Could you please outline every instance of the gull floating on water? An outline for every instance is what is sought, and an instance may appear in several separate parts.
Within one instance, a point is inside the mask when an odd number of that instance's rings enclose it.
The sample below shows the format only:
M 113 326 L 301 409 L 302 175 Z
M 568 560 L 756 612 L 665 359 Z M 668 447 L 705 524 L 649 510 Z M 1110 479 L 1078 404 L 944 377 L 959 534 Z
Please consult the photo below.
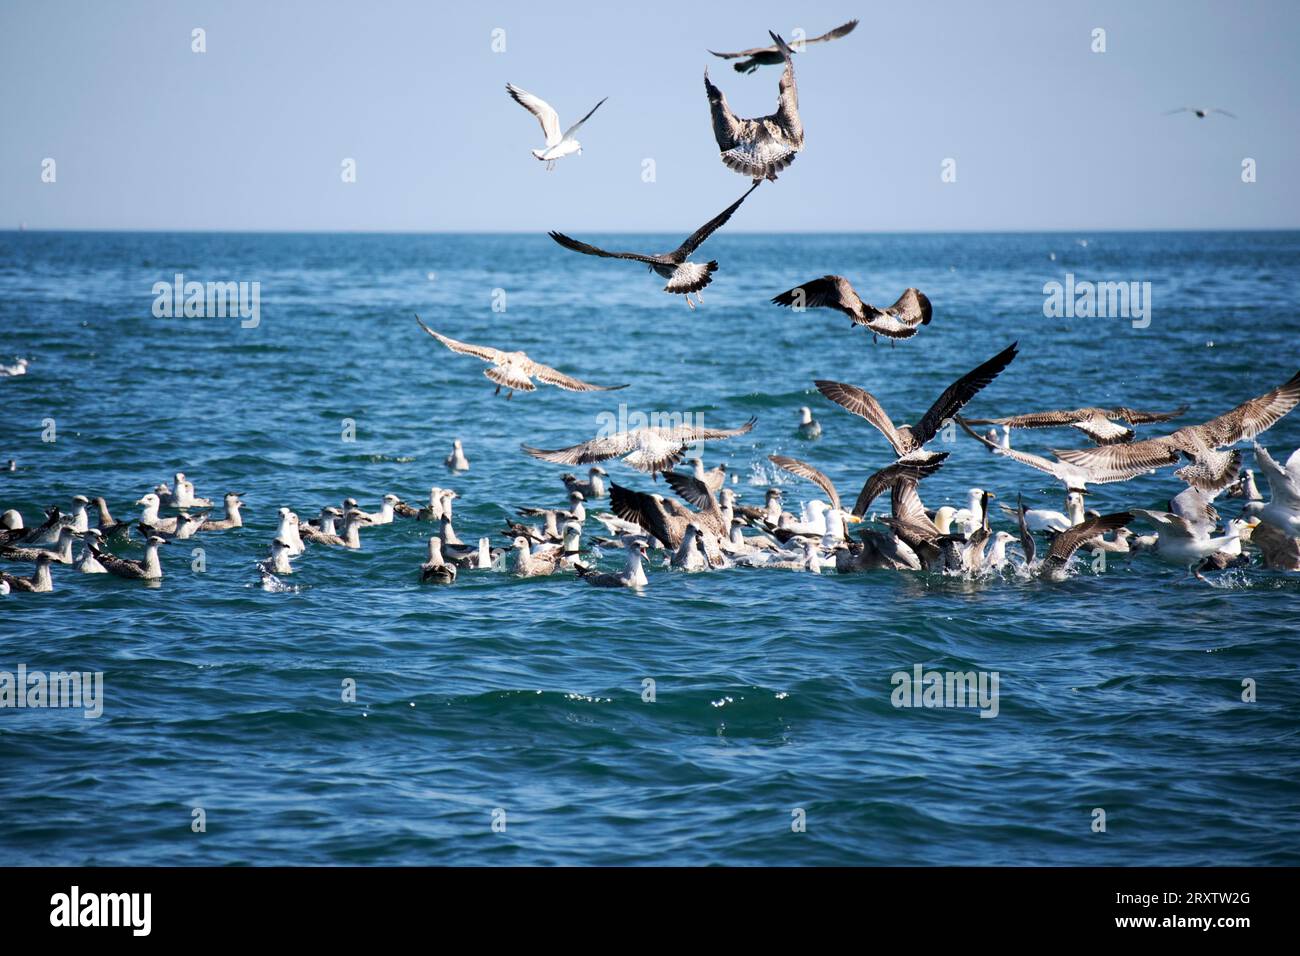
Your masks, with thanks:
M 756 419 L 752 417 L 743 425 L 733 429 L 714 429 L 684 425 L 669 427 L 646 427 L 595 438 L 579 444 L 555 450 L 544 450 L 525 445 L 520 446 L 526 453 L 538 459 L 566 465 L 581 465 L 620 457 L 635 469 L 656 476 L 681 462 L 687 445 L 707 441 L 723 440 L 748 433 L 753 429 Z
M 206 532 L 210 531 L 229 530 L 243 527 L 242 514 L 243 502 L 239 493 L 226 493 L 224 497 L 225 517 L 218 519 L 206 519 L 198 530 Z
M 442 554 L 442 542 L 438 536 L 431 536 L 428 541 L 427 559 L 421 566 L 421 582 L 444 584 L 452 584 L 456 581 L 457 571 L 456 566 L 444 562 Z
M 145 544 L 145 553 L 142 560 L 123 558 L 103 550 L 95 550 L 95 557 L 109 573 L 129 579 L 157 581 L 161 579 L 163 575 L 157 549 L 167 543 L 163 537 L 155 534 L 148 537 Z
M 738 72 L 747 74 L 753 72 L 763 65 L 777 65 L 785 62 L 785 57 L 780 46 L 775 44 L 729 53 L 721 53 L 709 50 L 712 55 L 725 59 L 741 59 L 733 67 Z M 825 42 L 843 37 L 853 31 L 859 22 L 856 18 L 819 36 L 798 41 L 791 48 L 791 53 L 803 52 L 803 47 L 809 44 Z
M 557 112 L 546 101 L 507 82 L 506 89 L 510 96 L 538 119 L 545 137 L 545 148 L 530 150 L 535 158 L 546 163 L 546 170 L 552 171 L 557 160 L 574 153 L 581 155 L 582 150 L 581 143 L 573 136 L 577 131 L 608 98 L 603 98 L 580 120 L 567 130 L 561 131 L 560 122 Z
M 606 588 L 616 588 L 620 587 L 635 588 L 644 587 L 649 583 L 642 564 L 648 555 L 648 546 L 644 538 L 629 537 L 625 542 L 626 562 L 624 569 L 617 573 L 594 573 L 580 567 L 577 572 L 580 578 L 592 586 Z
M 916 288 L 907 288 L 894 304 L 883 310 L 863 302 L 847 278 L 839 275 L 826 275 L 779 294 L 771 299 L 772 303 L 801 311 L 807 308 L 828 308 L 837 310 L 848 316 L 853 324 L 864 326 L 872 332 L 873 336 L 882 335 L 892 339 L 906 339 L 916 334 L 922 325 L 928 325 L 932 318 L 932 307 L 928 298 Z
M 1025 509 L 1021 506 L 1020 536 L 1026 568 L 1039 577 L 1054 582 L 1064 581 L 1069 575 L 1070 561 L 1076 551 L 1086 542 L 1109 531 L 1115 531 L 1125 526 L 1134 519 L 1134 513 L 1124 512 L 1095 516 L 1057 535 L 1051 542 L 1048 554 L 1037 567 L 1033 566 L 1036 550 L 1033 539 L 1023 518 Z
M 13 377 L 25 375 L 30 364 L 28 359 L 24 358 L 18 358 L 15 364 L 9 365 L 0 365 L 0 377 Z
M 454 439 L 452 451 L 444 461 L 445 466 L 449 469 L 456 472 L 467 471 L 470 467 L 469 462 L 464 452 L 461 439 Z
M 12 561 L 36 561 L 45 556 L 57 563 L 71 565 L 74 561 L 72 552 L 73 544 L 78 538 L 78 533 L 70 526 L 65 524 L 59 527 L 56 538 L 51 547 L 36 546 L 30 547 L 7 546 L 0 548 L 0 559 Z
M 1240 524 L 1230 522 L 1227 534 L 1221 537 L 1213 537 L 1205 524 L 1195 523 L 1174 513 L 1134 508 L 1132 514 L 1143 518 L 1160 530 L 1153 550 L 1157 556 L 1168 563 L 1184 567 L 1196 577 L 1202 578 L 1198 565 L 1213 554 L 1236 543 L 1240 536 Z
M 778 173 L 790 165 L 804 146 L 804 133 L 798 110 L 798 96 L 790 48 L 780 36 L 769 31 L 785 65 L 779 85 L 777 111 L 767 116 L 751 119 L 738 118 L 732 111 L 723 92 L 710 82 L 706 68 L 704 82 L 711 113 L 713 130 L 723 163 L 737 173 L 751 177 L 756 182 L 766 179 L 775 180 Z
M 689 257 L 712 233 L 724 225 L 759 183 L 755 183 L 744 195 L 693 233 L 676 250 L 658 254 L 648 254 L 633 252 L 610 252 L 554 231 L 547 234 L 556 242 L 566 248 L 579 253 L 605 258 L 623 259 L 646 263 L 650 269 L 668 281 L 663 291 L 673 294 L 683 294 L 689 307 L 696 307 L 690 297 L 693 292 L 698 302 L 703 300 L 699 292 L 712 282 L 712 274 L 719 266 L 715 259 L 702 264 L 688 261 Z
M 97 529 L 92 528 L 82 533 L 83 547 L 81 552 L 73 563 L 74 570 L 83 573 L 107 573 L 107 570 L 95 555 L 95 551 L 103 539 L 103 534 Z
M 609 475 L 600 465 L 593 465 L 588 471 L 588 480 L 584 482 L 571 473 L 566 473 L 560 477 L 569 492 L 581 492 L 585 499 L 599 499 L 607 496 L 607 490 L 603 479 Z
M 47 553 L 37 557 L 35 570 L 30 578 L 22 577 L 0 572 L 0 581 L 14 592 L 46 593 L 54 591 L 50 569 L 51 555 Z
M 581 392 L 620 390 L 629 386 L 598 386 L 566 375 L 551 367 L 532 360 L 522 351 L 507 352 L 495 348 L 464 343 L 445 336 L 429 328 L 417 317 L 417 322 L 422 329 L 453 352 L 473 356 L 491 364 L 490 368 L 484 370 L 484 375 L 496 384 L 496 395 L 503 386 L 507 389 L 507 399 L 511 398 L 513 391 L 533 392 L 536 388 L 532 378 L 568 391 Z
M 801 406 L 798 411 L 800 418 L 798 429 L 800 437 L 809 440 L 818 438 L 822 433 L 821 425 L 814 419 L 810 408 L 806 406 Z
M 1139 465 L 1147 468 L 1169 466 L 1186 457 L 1191 462 L 1174 474 L 1190 485 L 1206 492 L 1217 493 L 1235 480 L 1241 465 L 1239 451 L 1221 451 L 1244 439 L 1252 439 L 1268 429 L 1300 403 L 1300 371 L 1284 384 L 1260 396 L 1250 399 L 1227 412 L 1203 424 L 1183 427 L 1168 435 L 1125 444 L 1110 445 L 1092 449 L 1052 450 L 1059 460 L 1087 469 L 1095 475 L 1124 473 Z M 1155 465 L 1145 464 L 1154 459 Z

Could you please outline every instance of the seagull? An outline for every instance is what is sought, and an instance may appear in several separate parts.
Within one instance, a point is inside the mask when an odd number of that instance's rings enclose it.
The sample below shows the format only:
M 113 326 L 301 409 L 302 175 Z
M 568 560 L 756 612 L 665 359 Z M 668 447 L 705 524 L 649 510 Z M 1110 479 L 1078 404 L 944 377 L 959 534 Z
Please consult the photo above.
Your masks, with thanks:
M 1160 530 L 1154 548 L 1155 555 L 1168 563 L 1185 567 L 1198 579 L 1205 580 L 1197 565 L 1212 554 L 1238 542 L 1240 535 L 1240 523 L 1230 522 L 1226 536 L 1212 537 L 1208 526 L 1191 521 L 1176 514 L 1145 509 L 1132 509 L 1133 514 L 1141 517 Z
M 712 274 L 719 266 L 715 259 L 703 264 L 688 261 L 688 257 L 714 232 L 728 221 L 731 216 L 760 183 L 756 182 L 744 195 L 693 233 L 674 251 L 656 254 L 647 254 L 632 252 L 610 252 L 571 238 L 554 230 L 548 234 L 555 242 L 572 251 L 599 257 L 631 260 L 646 263 L 649 268 L 668 281 L 663 291 L 672 294 L 681 294 L 690 308 L 696 308 L 690 297 L 693 292 L 697 301 L 701 301 L 700 291 L 712 282 Z
M 1258 501 L 1250 501 L 1243 505 L 1243 515 L 1257 518 L 1279 530 L 1289 537 L 1300 537 L 1300 449 L 1293 453 L 1284 467 L 1278 464 L 1264 447 L 1255 442 L 1254 447 L 1256 459 L 1267 480 L 1270 492 L 1270 500 L 1266 503 Z
M 836 540 L 846 539 L 846 522 L 857 523 L 861 520 L 860 516 L 846 512 L 842 508 L 841 500 L 836 488 L 830 478 L 814 466 L 798 459 L 781 455 L 770 455 L 769 459 L 772 463 L 794 475 L 811 481 L 825 492 L 830 502 L 830 508 L 827 514 L 824 534 Z
M 573 153 L 582 154 L 581 143 L 573 137 L 577 131 L 605 101 L 607 97 L 598 102 L 584 117 L 567 130 L 561 132 L 560 122 L 557 112 L 544 100 L 507 82 L 506 89 L 510 96 L 539 120 L 545 137 L 545 148 L 530 150 L 535 158 L 546 163 L 546 171 L 552 171 L 557 160 Z
M 992 452 L 1051 475 L 1063 484 L 1068 492 L 1085 492 L 1089 484 L 1099 484 L 1125 481 L 1142 474 L 1149 473 L 1165 463 L 1165 456 L 1162 450 L 1153 450 L 1132 456 L 1122 467 L 1116 466 L 1097 468 L 1056 461 L 1012 448 L 1007 443 L 999 443 L 975 432 L 964 418 L 958 415 L 953 418 L 967 433 L 983 444 Z
M 71 516 L 71 526 L 73 530 L 79 533 L 85 532 L 89 526 L 87 507 L 90 503 L 90 499 L 83 495 L 77 495 L 72 500 L 73 510 Z
M 158 531 L 169 533 L 175 533 L 180 519 L 173 517 L 164 518 L 159 516 L 160 499 L 157 494 L 149 492 L 134 503 L 142 506 L 142 512 L 138 524 L 142 526 L 147 526 Z
M 336 520 L 342 518 L 344 512 L 333 506 L 325 506 L 322 510 L 318 519 L 311 520 L 304 524 L 300 523 L 298 529 L 301 538 L 308 543 L 327 543 L 332 539 L 340 538 L 336 527 Z
M 163 574 L 158 555 L 158 548 L 168 543 L 163 537 L 153 534 L 146 539 L 144 559 L 138 561 L 120 557 L 99 549 L 95 549 L 95 557 L 109 573 L 125 578 L 141 580 L 160 580 Z
M 278 512 L 280 520 L 275 537 L 285 542 L 289 547 L 288 555 L 294 556 L 303 552 L 305 548 L 300 533 L 298 516 L 287 507 L 281 507 Z
M 1300 571 L 1300 538 L 1289 536 L 1267 523 L 1262 522 L 1254 528 L 1251 537 L 1251 542 L 1260 548 L 1265 568 L 1277 570 Z
M 944 422 L 952 418 L 1002 371 L 1017 355 L 1016 342 L 949 385 L 914 427 L 906 425 L 896 428 L 878 401 L 869 392 L 856 386 L 827 380 L 815 380 L 814 384 L 825 397 L 871 423 L 886 437 L 900 460 L 923 460 L 934 455 L 923 448 L 938 433 Z
M 241 510 L 244 505 L 240 493 L 226 493 L 224 497 L 225 518 L 214 520 L 210 518 L 203 523 L 198 530 L 205 531 L 229 530 L 243 527 L 242 514 Z
M 25 375 L 30 364 L 28 359 L 19 357 L 14 365 L 0 365 L 0 377 L 13 377 Z
M 533 552 L 528 539 L 522 536 L 517 536 L 512 541 L 513 557 L 510 573 L 517 577 L 532 577 L 549 576 L 559 569 L 563 553 L 561 549 L 554 546 Z
M 104 537 L 98 529 L 89 529 L 81 534 L 84 545 L 81 552 L 73 563 L 74 570 L 83 573 L 107 573 L 106 569 L 95 556 L 95 550 Z
M 905 339 L 917 334 L 920 326 L 929 324 L 932 317 L 932 307 L 928 298 L 916 288 L 907 288 L 893 305 L 883 310 L 863 302 L 847 278 L 839 275 L 826 275 L 779 294 L 771 299 L 772 303 L 802 311 L 807 308 L 828 308 L 837 310 L 848 316 L 854 325 L 866 326 L 874 336 L 883 335 L 891 339 Z
M 15 576 L 0 571 L 0 582 L 7 586 L 11 591 L 20 592 L 46 593 L 54 591 L 50 569 L 51 557 L 47 554 L 37 558 L 35 570 L 30 578 Z
M 271 544 L 269 556 L 258 563 L 258 567 L 266 574 L 272 573 L 285 575 L 294 573 L 290 561 L 292 554 L 292 549 L 289 543 L 278 537 Z
M 754 72 L 762 65 L 776 65 L 784 62 L 784 56 L 778 44 L 764 47 L 754 48 L 732 53 L 720 53 L 709 50 L 712 55 L 725 59 L 746 58 L 733 65 L 737 72 L 746 74 Z M 822 35 L 796 42 L 791 52 L 802 52 L 802 48 L 808 44 L 825 42 L 846 36 L 857 26 L 858 20 L 854 19 L 833 29 Z
M 1221 114 L 1231 118 L 1238 118 L 1232 113 L 1220 108 L 1181 107 L 1170 111 L 1166 111 L 1164 115 L 1172 115 L 1185 112 L 1193 113 L 1197 118 L 1202 119 L 1206 118 L 1210 114 Z
M 400 499 L 397 495 L 389 493 L 383 496 L 380 512 L 369 513 L 358 509 L 363 523 L 371 525 L 384 525 L 393 523 L 394 517 L 394 510 Z
M 1033 539 L 1026 526 L 1023 517 L 1024 509 L 1022 504 L 1020 521 L 1022 550 L 1025 554 L 1025 566 L 1037 576 L 1052 582 L 1061 582 L 1068 577 L 1070 561 L 1074 554 L 1085 542 L 1109 531 L 1116 531 L 1131 522 L 1135 513 L 1125 512 L 1096 516 L 1059 534 L 1052 540 L 1047 557 L 1035 568 L 1031 568 L 1036 552 Z
M 204 498 L 199 498 L 195 496 L 193 483 L 187 480 L 185 474 L 177 471 L 174 476 L 174 492 L 166 506 L 179 509 L 188 508 L 210 508 L 214 504 L 211 500 Z
M 71 526 L 67 524 L 60 526 L 56 540 L 51 547 L 21 547 L 9 546 L 0 548 L 0 559 L 11 561 L 37 561 L 41 558 L 47 556 L 54 562 L 69 565 L 73 564 L 72 548 L 79 535 Z
M 611 510 L 619 518 L 634 524 L 671 550 L 680 548 L 688 526 L 693 524 L 721 541 L 729 537 L 730 519 L 712 492 L 695 479 L 688 476 L 667 475 L 667 479 L 684 499 L 699 510 L 693 511 L 677 502 L 657 494 L 645 493 L 622 487 L 616 483 L 611 484 Z M 712 550 L 710 556 L 717 556 Z
M 725 484 L 727 472 L 727 466 L 725 462 L 712 469 L 705 469 L 702 459 L 697 456 L 688 460 L 692 467 L 691 476 L 706 485 L 708 489 L 716 494 L 722 490 Z
M 1216 493 L 1235 481 L 1240 467 L 1240 452 L 1220 451 L 1244 439 L 1252 439 L 1268 429 L 1300 403 L 1300 371 L 1284 384 L 1260 396 L 1250 399 L 1227 412 L 1203 424 L 1184 427 L 1168 435 L 1126 444 L 1110 445 L 1092 449 L 1053 451 L 1058 459 L 1097 473 L 1118 472 L 1155 458 L 1155 468 L 1176 464 L 1183 456 L 1191 462 L 1174 473 L 1177 477 L 1202 491 Z
M 130 522 L 116 521 L 110 513 L 105 497 L 97 496 L 93 500 L 98 512 L 98 528 L 106 538 L 118 535 L 129 536 Z
M 1060 533 L 1084 522 L 1086 516 L 1083 495 L 1078 489 L 1067 491 L 1065 513 L 1048 509 L 1024 509 L 1022 504 L 1020 509 L 1014 509 L 1004 504 L 1000 506 L 1007 515 L 1023 514 L 1025 522 L 1031 531 Z
M 624 571 L 617 573 L 594 573 L 583 568 L 577 570 L 580 579 L 595 587 L 612 588 L 622 587 L 633 588 L 641 588 L 649 583 L 642 564 L 647 557 L 648 547 L 644 538 L 630 536 L 625 540 L 626 560 Z
M 707 68 L 704 75 L 704 83 L 710 107 L 715 138 L 724 164 L 737 173 L 752 177 L 756 183 L 765 178 L 775 181 L 777 173 L 789 166 L 804 146 L 804 132 L 798 112 L 798 97 L 790 48 L 781 37 L 768 31 L 786 65 L 780 81 L 777 111 L 770 115 L 753 119 L 737 118 L 731 110 L 723 93 L 709 81 Z
M 507 399 L 511 398 L 514 391 L 533 392 L 536 388 L 531 379 L 534 378 L 567 391 L 582 392 L 621 390 L 629 385 L 609 386 L 598 386 L 566 375 L 551 367 L 534 361 L 521 351 L 506 352 L 495 348 L 464 343 L 440 334 L 426 326 L 417 315 L 417 322 L 422 329 L 452 351 L 460 354 L 471 355 L 491 364 L 490 368 L 484 370 L 484 375 L 496 384 L 495 394 L 499 394 L 502 387 L 507 388 Z
M 603 479 L 609 475 L 600 465 L 593 465 L 588 472 L 588 481 L 582 481 L 570 472 L 560 476 L 567 490 L 580 492 L 587 499 L 599 499 L 607 496 L 607 491 Z
M 714 429 L 685 425 L 670 427 L 646 427 L 597 437 L 579 444 L 555 450 L 543 450 L 521 444 L 523 451 L 538 459 L 566 465 L 580 465 L 620 457 L 632 467 L 656 477 L 682 460 L 687 446 L 694 443 L 727 439 L 748 433 L 753 429 L 756 419 L 752 417 L 743 425 L 733 429 Z
M 469 463 L 464 453 L 462 443 L 460 439 L 454 439 L 452 451 L 444 461 L 445 466 L 449 469 L 457 472 L 469 470 Z
M 798 429 L 800 437 L 806 439 L 815 439 L 821 436 L 822 430 L 821 425 L 814 419 L 810 407 L 803 406 L 798 409 L 800 418 Z
M 1004 433 L 1016 428 L 1027 429 L 1073 427 L 1084 433 L 1099 446 L 1131 442 L 1137 434 L 1130 428 L 1125 428 L 1115 423 L 1121 421 L 1129 425 L 1163 422 L 1179 417 L 1187 411 L 1188 406 L 1184 405 L 1170 412 L 1153 412 L 1133 409 L 1122 406 L 1114 408 L 1087 407 L 1078 409 L 1037 412 L 999 418 L 980 419 L 970 418 L 965 421 L 971 425 L 996 425 L 1004 428 Z
M 426 583 L 445 584 L 453 584 L 457 576 L 457 569 L 454 565 L 444 562 L 442 555 L 442 542 L 438 536 L 431 536 L 428 542 L 427 560 L 421 566 L 421 581 Z
M 152 535 L 157 535 L 170 540 L 189 540 L 206 522 L 206 514 L 191 515 L 186 511 L 181 511 L 175 519 L 174 530 L 168 531 L 142 521 L 137 525 L 146 538 Z

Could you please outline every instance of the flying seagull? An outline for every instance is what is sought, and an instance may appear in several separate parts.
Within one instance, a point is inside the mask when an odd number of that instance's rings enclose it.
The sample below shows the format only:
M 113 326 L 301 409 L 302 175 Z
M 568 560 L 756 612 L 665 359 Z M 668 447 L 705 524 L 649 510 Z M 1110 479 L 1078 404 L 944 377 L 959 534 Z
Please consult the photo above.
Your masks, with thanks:
M 627 464 L 654 477 L 676 465 L 684 456 L 687 445 L 698 442 L 722 440 L 751 432 L 757 420 L 752 417 L 742 426 L 732 429 L 713 429 L 683 425 L 672 427 L 649 427 L 620 432 L 557 450 L 543 450 L 524 445 L 520 446 L 526 453 L 538 459 L 566 465 L 581 465 L 622 457 Z
M 800 311 L 806 308 L 829 308 L 837 310 L 848 316 L 853 324 L 865 326 L 875 335 L 883 335 L 892 339 L 906 339 L 919 332 L 919 326 L 929 324 L 933 315 L 930 300 L 916 288 L 908 288 L 893 305 L 883 310 L 863 302 L 846 278 L 839 275 L 826 275 L 773 297 L 771 302 Z
M 668 281 L 663 292 L 686 295 L 686 302 L 693 310 L 695 306 L 689 295 L 694 292 L 697 300 L 701 300 L 700 291 L 712 281 L 711 274 L 719 268 L 716 259 L 703 264 L 688 261 L 688 257 L 714 232 L 728 221 L 731 216 L 760 183 L 756 182 L 744 195 L 688 237 L 675 251 L 658 254 L 646 254 L 631 252 L 610 252 L 573 239 L 561 233 L 553 231 L 547 234 L 561 246 L 583 254 L 606 258 L 627 259 L 646 263 L 649 268 Z
M 775 180 L 779 172 L 791 164 L 804 145 L 804 132 L 798 113 L 798 99 L 790 48 L 777 34 L 770 33 L 785 63 L 785 68 L 780 81 L 777 111 L 769 116 L 752 119 L 737 118 L 731 110 L 723 93 L 709 81 L 707 69 L 703 78 L 710 107 L 715 137 L 724 164 L 737 173 L 752 177 L 756 182 L 765 178 Z
M 1234 113 L 1218 108 L 1209 108 L 1183 107 L 1168 111 L 1163 115 L 1172 115 L 1185 112 L 1193 113 L 1197 118 L 1202 119 L 1206 118 L 1210 114 L 1215 113 L 1224 115 L 1230 118 L 1237 118 Z
M 721 53 L 709 50 L 712 55 L 725 59 L 746 58 L 733 65 L 737 72 L 747 74 L 756 71 L 760 65 L 779 65 L 785 60 L 779 45 L 773 45 L 729 53 Z M 792 50 L 796 52 L 802 52 L 802 47 L 808 44 L 825 42 L 843 37 L 852 32 L 859 22 L 854 19 L 820 36 L 797 41 Z
M 561 132 L 558 114 L 548 103 L 533 94 L 507 83 L 505 88 L 511 97 L 539 120 L 545 137 L 545 148 L 530 150 L 537 160 L 545 162 L 547 171 L 553 170 L 556 160 L 573 153 L 582 154 L 581 143 L 573 136 L 608 97 L 602 99 L 580 120 L 567 130 Z
M 1191 462 L 1174 474 L 1190 485 L 1208 493 L 1217 493 L 1235 481 L 1240 468 L 1240 451 L 1220 451 L 1244 439 L 1252 439 L 1267 430 L 1300 403 L 1300 371 L 1284 384 L 1260 396 L 1250 399 L 1227 412 L 1200 425 L 1187 426 L 1167 435 L 1132 443 L 1111 445 L 1090 449 L 1052 451 L 1061 461 L 1094 471 L 1120 470 L 1133 465 L 1136 461 L 1154 459 L 1158 462 L 1151 467 L 1166 467 L 1186 458 Z
M 1017 355 L 1017 343 L 1013 344 L 949 385 L 915 426 L 904 425 L 896 428 L 876 398 L 865 390 L 853 385 L 825 380 L 815 380 L 814 384 L 825 397 L 874 425 L 890 443 L 899 459 L 911 461 L 929 460 L 936 454 L 924 451 L 924 445 L 934 437 L 946 421 L 952 418 L 1005 368 Z
M 417 322 L 422 329 L 452 351 L 461 354 L 471 355 L 491 364 L 490 368 L 484 369 L 484 374 L 498 386 L 493 394 L 499 394 L 501 387 L 507 388 L 507 399 L 511 398 L 514 390 L 530 392 L 536 388 L 531 379 L 535 377 L 540 381 L 568 391 L 583 392 L 618 390 L 629 386 L 598 386 L 566 375 L 553 368 L 534 361 L 521 351 L 507 352 L 489 347 L 463 343 L 440 334 L 426 326 L 417 315 Z
M 1132 456 L 1122 463 L 1104 467 L 1084 466 L 1053 460 L 1002 445 L 979 434 L 970 427 L 967 420 L 958 415 L 953 418 L 966 432 L 993 452 L 1053 476 L 1065 486 L 1067 493 L 1086 492 L 1088 484 L 1099 484 L 1125 481 L 1142 474 L 1148 473 L 1165 464 L 1163 449 L 1156 449 Z
M 1098 445 L 1106 445 L 1131 442 L 1136 434 L 1131 428 L 1125 428 L 1115 423 L 1121 421 L 1129 425 L 1163 422 L 1179 417 L 1188 410 L 1184 405 L 1170 412 L 1153 412 L 1131 409 L 1123 406 L 1108 409 L 1095 407 L 1030 413 L 999 418 L 981 419 L 965 419 L 969 425 L 996 425 L 1011 429 L 1030 429 L 1064 427 L 1073 427 L 1084 433 Z

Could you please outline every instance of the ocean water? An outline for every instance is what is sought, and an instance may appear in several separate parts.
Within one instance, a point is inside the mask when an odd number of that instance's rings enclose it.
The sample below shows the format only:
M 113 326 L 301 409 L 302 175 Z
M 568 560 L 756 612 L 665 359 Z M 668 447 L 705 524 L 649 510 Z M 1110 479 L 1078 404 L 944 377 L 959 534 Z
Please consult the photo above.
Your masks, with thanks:
M 713 427 L 759 419 L 751 435 L 705 447 L 706 463 L 727 462 L 748 504 L 779 479 L 792 502 L 817 494 L 812 485 L 772 473 L 767 454 L 788 453 L 823 468 L 848 498 L 891 454 L 880 435 L 812 390 L 813 378 L 849 380 L 878 394 L 896 421 L 915 420 L 953 378 L 1016 340 L 1021 355 L 966 411 L 974 417 L 1078 405 L 1191 406 L 1182 423 L 1201 421 L 1284 381 L 1300 367 L 1300 233 L 748 236 L 721 231 L 701 251 L 722 266 L 695 312 L 636 264 L 577 257 L 540 236 L 0 233 L 0 362 L 31 358 L 28 375 L 0 380 L 0 458 L 18 466 L 0 474 L 0 507 L 21 509 L 28 522 L 77 493 L 106 496 L 116 516 L 179 468 L 209 497 L 239 490 L 247 500 L 246 529 L 202 536 L 207 571 L 193 572 L 189 544 L 165 547 L 161 587 L 55 569 L 55 594 L 0 598 L 0 670 L 103 671 L 105 703 L 98 720 L 72 710 L 0 710 L 0 864 L 1300 864 L 1298 576 L 1235 570 L 1201 583 L 1144 555 L 1055 584 L 878 573 L 845 577 L 743 569 L 692 575 L 654 568 L 644 593 L 598 591 L 568 577 L 521 581 L 490 572 L 467 573 L 450 589 L 418 584 L 429 525 L 408 521 L 364 531 L 361 552 L 309 548 L 284 594 L 259 590 L 252 563 L 266 552 L 281 504 L 308 515 L 351 494 L 372 510 L 387 491 L 422 503 L 431 484 L 455 486 L 461 537 L 495 534 L 516 506 L 563 504 L 562 468 L 524 456 L 520 442 L 557 448 L 595 435 L 602 413 L 691 413 Z M 910 342 L 877 344 L 834 312 L 789 313 L 766 299 L 826 271 L 845 273 L 878 305 L 914 284 L 932 297 L 935 320 Z M 621 392 L 494 395 L 478 361 L 448 352 L 417 329 L 412 313 L 460 340 L 515 348 Z M 962 502 L 971 485 L 1059 509 L 1060 489 L 1046 476 L 993 456 L 960 434 L 943 469 L 921 487 L 927 506 Z M 894 708 L 891 674 L 922 668 L 999 673 L 999 711 Z M 192 280 L 260 282 L 260 318 L 154 318 L 152 286 L 179 273 Z M 1043 284 L 1075 280 L 1151 282 L 1151 320 L 1045 318 Z M 1095 489 L 1091 508 L 1158 507 L 1182 486 L 1169 471 Z M 1290 415 L 1263 437 L 1277 457 L 1300 446 L 1300 415 Z M 582 237 L 628 248 L 672 248 L 680 236 Z M 1028 450 L 1081 445 L 1069 433 L 1018 433 Z M 472 470 L 449 479 L 442 464 L 454 437 L 463 439 Z M 824 425 L 820 441 L 798 440 L 796 408 L 807 403 Z M 643 490 L 669 490 L 615 461 L 612 480 Z M 346 679 L 357 682 L 357 703 L 341 700 Z

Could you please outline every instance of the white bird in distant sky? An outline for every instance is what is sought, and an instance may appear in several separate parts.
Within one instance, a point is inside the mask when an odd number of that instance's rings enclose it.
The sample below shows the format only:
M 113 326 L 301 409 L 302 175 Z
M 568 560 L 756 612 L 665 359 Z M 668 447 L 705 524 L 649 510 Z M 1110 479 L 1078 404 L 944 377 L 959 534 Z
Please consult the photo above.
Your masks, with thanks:
M 602 99 L 580 120 L 567 130 L 561 131 L 559 116 L 554 108 L 540 98 L 507 82 L 506 88 L 511 97 L 539 120 L 545 137 L 545 148 L 530 150 L 537 160 L 545 162 L 547 171 L 553 170 L 555 161 L 573 153 L 582 154 L 581 144 L 573 135 L 608 97 Z
M 1221 114 L 1231 118 L 1238 118 L 1232 113 L 1220 108 L 1181 107 L 1173 110 L 1168 111 L 1163 115 L 1172 115 L 1185 112 L 1193 113 L 1197 118 L 1202 119 L 1206 118 L 1208 114 L 1215 113 Z

